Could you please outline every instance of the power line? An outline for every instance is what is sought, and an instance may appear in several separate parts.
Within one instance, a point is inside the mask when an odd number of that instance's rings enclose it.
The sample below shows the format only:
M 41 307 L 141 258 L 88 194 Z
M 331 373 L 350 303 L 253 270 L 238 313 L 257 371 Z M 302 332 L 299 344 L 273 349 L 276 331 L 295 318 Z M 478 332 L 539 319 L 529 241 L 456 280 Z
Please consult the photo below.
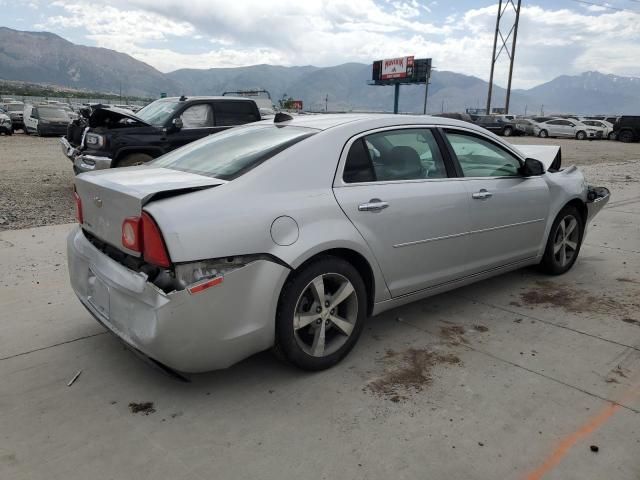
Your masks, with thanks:
M 599 3 L 593 2 L 586 0 L 570 0 L 576 3 L 594 6 L 615 11 L 628 12 L 636 14 L 640 14 L 640 11 L 622 8 L 615 7 Z M 640 0 L 629 0 L 634 2 L 640 3 Z

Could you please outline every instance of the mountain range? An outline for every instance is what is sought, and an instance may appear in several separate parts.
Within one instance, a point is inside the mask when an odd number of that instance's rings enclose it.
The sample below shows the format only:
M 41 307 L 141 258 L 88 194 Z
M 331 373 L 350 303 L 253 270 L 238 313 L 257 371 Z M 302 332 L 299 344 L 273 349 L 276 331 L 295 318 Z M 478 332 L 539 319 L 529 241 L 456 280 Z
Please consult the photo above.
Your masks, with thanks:
M 226 91 L 242 89 L 262 88 L 269 91 L 274 101 L 284 96 L 303 100 L 306 109 L 339 111 L 346 110 L 390 111 L 393 104 L 393 88 L 367 85 L 371 75 L 371 65 L 357 63 L 348 63 L 331 67 L 258 65 L 233 68 L 185 69 L 164 73 L 126 54 L 107 49 L 74 44 L 53 33 L 20 31 L 0 26 L 0 79 L 50 84 L 73 88 L 136 96 L 158 97 L 162 92 L 171 95 L 219 95 Z M 610 75 L 597 72 L 586 72 L 575 76 L 564 75 L 530 89 L 513 89 L 511 97 L 511 113 L 588 113 L 640 114 L 640 78 Z M 481 108 L 485 106 L 488 83 L 479 78 L 458 73 L 438 70 L 433 72 L 429 89 L 428 112 L 463 111 L 467 108 Z M 404 112 L 423 112 L 424 86 L 401 86 L 399 109 Z M 492 106 L 504 105 L 505 89 L 494 85 Z

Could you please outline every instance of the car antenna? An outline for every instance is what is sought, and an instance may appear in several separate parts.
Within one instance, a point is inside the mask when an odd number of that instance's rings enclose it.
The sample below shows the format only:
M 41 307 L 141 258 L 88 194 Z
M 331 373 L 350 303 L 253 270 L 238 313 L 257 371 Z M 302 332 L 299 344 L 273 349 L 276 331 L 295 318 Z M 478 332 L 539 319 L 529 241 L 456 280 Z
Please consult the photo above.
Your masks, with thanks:
M 279 123 L 288 121 L 293 120 L 292 116 L 285 113 L 279 112 L 275 115 L 274 119 L 274 123 Z

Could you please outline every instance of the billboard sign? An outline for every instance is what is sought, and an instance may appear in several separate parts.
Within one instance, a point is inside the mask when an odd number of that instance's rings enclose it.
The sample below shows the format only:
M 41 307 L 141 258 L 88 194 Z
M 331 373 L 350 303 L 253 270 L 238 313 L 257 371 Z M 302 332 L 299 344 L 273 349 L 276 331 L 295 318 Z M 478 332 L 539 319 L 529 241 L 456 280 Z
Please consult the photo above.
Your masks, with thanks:
M 413 70 L 414 56 L 408 56 L 406 57 L 401 57 L 389 59 L 385 59 L 381 61 L 381 65 L 380 80 L 386 80 L 410 77 L 413 75 Z

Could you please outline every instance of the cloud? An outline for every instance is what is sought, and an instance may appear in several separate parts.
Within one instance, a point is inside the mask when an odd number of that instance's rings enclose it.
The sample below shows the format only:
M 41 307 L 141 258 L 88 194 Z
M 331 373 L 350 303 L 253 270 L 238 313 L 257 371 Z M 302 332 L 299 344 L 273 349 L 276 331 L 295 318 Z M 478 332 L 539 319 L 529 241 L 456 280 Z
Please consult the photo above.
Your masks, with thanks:
M 166 72 L 179 68 L 231 67 L 260 63 L 329 66 L 350 61 L 369 62 L 375 59 L 412 54 L 418 57 L 432 57 L 437 68 L 488 78 L 497 5 L 458 11 L 435 12 L 444 9 L 436 3 L 413 0 L 243 0 L 233 2 L 228 0 L 110 0 L 58 0 L 52 5 L 58 10 L 39 27 L 57 30 L 82 29 L 95 44 L 125 52 Z M 635 60 L 640 57 L 640 15 L 626 11 L 599 11 L 578 7 L 574 9 L 528 5 L 522 7 L 513 86 L 526 88 L 564 73 L 578 73 L 585 70 L 599 70 L 609 73 L 640 75 L 640 67 Z M 506 84 L 507 60 L 505 56 L 496 66 L 496 83 Z

